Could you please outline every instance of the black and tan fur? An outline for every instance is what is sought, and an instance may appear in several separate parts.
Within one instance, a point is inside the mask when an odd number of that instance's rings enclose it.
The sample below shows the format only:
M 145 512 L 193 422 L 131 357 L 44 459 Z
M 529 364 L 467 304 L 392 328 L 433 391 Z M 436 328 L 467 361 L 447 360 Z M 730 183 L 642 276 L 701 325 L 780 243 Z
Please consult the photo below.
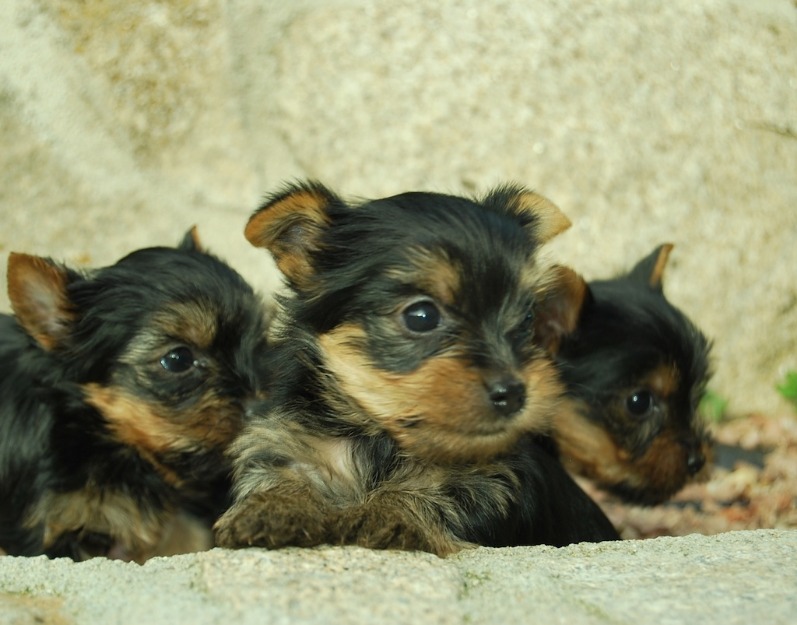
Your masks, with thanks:
M 557 354 L 557 363 L 567 387 L 567 399 L 556 412 L 553 424 L 553 436 L 562 461 L 571 471 L 592 479 L 600 486 L 630 502 L 648 504 L 660 503 L 674 494 L 704 466 L 709 449 L 709 438 L 697 410 L 709 376 L 709 343 L 701 331 L 677 308 L 668 301 L 663 293 L 662 278 L 673 245 L 666 243 L 638 262 L 630 272 L 612 279 L 593 281 L 584 286 L 583 303 L 575 332 L 565 335 L 553 349 Z
M 538 304 L 557 277 L 539 257 L 540 245 L 570 225 L 565 216 L 549 201 L 520 187 L 501 187 L 479 200 L 429 193 L 410 193 L 352 206 L 318 183 L 293 185 L 264 204 L 251 218 L 245 232 L 250 242 L 271 251 L 294 293 L 283 301 L 284 329 L 271 351 L 274 392 L 234 445 L 235 503 L 216 525 L 217 543 L 227 547 L 350 544 L 374 548 L 416 549 L 446 555 L 467 545 L 554 544 L 617 538 L 612 526 L 552 457 L 523 442 L 535 432 L 546 430 L 563 389 L 554 365 L 537 342 L 534 330 Z
M 136 251 L 109 267 L 78 272 L 46 258 L 11 253 L 8 265 L 8 285 L 14 316 L 0 315 L 0 549 L 14 555 L 68 556 L 78 560 L 95 555 L 142 561 L 152 556 L 201 550 L 212 546 L 211 524 L 228 505 L 230 469 L 224 450 L 240 429 L 248 403 L 260 394 L 264 374 L 261 366 L 268 320 L 260 299 L 234 270 L 201 249 L 192 230 L 178 248 L 152 248 Z

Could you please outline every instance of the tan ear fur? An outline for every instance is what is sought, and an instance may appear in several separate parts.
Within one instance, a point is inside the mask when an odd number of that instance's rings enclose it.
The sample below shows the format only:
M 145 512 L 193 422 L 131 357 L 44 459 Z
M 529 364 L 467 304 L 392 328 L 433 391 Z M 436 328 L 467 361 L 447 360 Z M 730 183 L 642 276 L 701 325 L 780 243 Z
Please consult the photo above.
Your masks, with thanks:
M 572 225 L 570 219 L 552 202 L 543 196 L 531 191 L 523 191 L 518 195 L 516 207 L 523 212 L 529 212 L 535 216 L 534 233 L 537 240 L 541 245 L 567 229 Z
M 249 220 L 245 229 L 245 236 L 252 245 L 268 249 L 274 257 L 278 267 L 294 286 L 300 286 L 306 283 L 313 271 L 310 259 L 312 252 L 318 249 L 318 240 L 329 222 L 327 210 L 332 203 L 341 200 L 319 184 L 306 184 L 292 187 L 285 192 L 264 204 Z
M 206 252 L 198 233 L 198 228 L 195 224 L 187 231 L 178 246 L 179 250 L 189 251 Z
M 628 278 L 632 280 L 645 285 L 656 292 L 663 293 L 663 278 L 665 270 L 670 254 L 674 247 L 672 243 L 664 243 L 655 248 L 651 253 L 637 262 L 628 274 Z
M 8 293 L 13 311 L 19 323 L 34 340 L 45 350 L 51 350 L 63 342 L 69 333 L 73 318 L 67 292 L 69 277 L 66 269 L 45 258 L 12 252 L 9 256 L 7 273 Z
M 539 302 L 535 319 L 535 333 L 539 343 L 549 354 L 555 355 L 558 351 L 562 338 L 573 332 L 577 327 L 583 306 L 589 294 L 588 284 L 578 273 L 567 267 L 555 264 L 552 268 L 552 283 Z
M 667 243 L 660 246 L 657 258 L 650 275 L 648 281 L 651 288 L 658 289 L 662 288 L 663 277 L 669 256 L 674 246 L 675 245 Z

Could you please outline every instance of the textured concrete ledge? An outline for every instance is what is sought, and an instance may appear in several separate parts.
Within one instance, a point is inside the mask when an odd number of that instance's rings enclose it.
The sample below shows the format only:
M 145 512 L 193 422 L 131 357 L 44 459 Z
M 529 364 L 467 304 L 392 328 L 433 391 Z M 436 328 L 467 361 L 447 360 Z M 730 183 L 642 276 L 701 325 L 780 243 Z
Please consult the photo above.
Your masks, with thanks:
M 251 549 L 237 552 L 218 550 L 192 555 L 155 559 L 142 566 L 100 559 L 78 564 L 65 560 L 0 557 L 0 622 L 100 625 L 130 623 L 171 624 L 354 623 L 469 624 L 492 623 L 565 623 L 569 624 L 710 623 L 794 623 L 797 607 L 797 531 L 768 530 L 614 543 L 577 545 L 562 549 L 547 548 L 475 549 L 444 560 L 422 553 L 378 552 L 355 548 L 267 551 Z

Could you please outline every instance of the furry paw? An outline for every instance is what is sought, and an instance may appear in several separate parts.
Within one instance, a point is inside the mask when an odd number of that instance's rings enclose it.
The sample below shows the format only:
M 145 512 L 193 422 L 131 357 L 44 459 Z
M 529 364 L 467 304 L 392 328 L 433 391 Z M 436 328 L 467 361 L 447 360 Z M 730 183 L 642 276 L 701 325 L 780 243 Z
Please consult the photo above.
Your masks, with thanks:
M 267 491 L 253 494 L 232 506 L 217 522 L 214 527 L 216 545 L 221 547 L 234 548 L 254 546 L 272 549 L 290 546 L 309 547 L 318 545 L 326 542 L 326 513 L 316 500 L 306 497 L 284 495 Z
M 397 506 L 373 503 L 341 509 L 335 513 L 330 534 L 330 542 L 343 545 L 356 545 L 373 549 L 387 549 L 410 550 L 430 552 L 442 557 L 455 553 L 469 545 L 452 537 L 433 524 L 425 523 L 410 512 Z

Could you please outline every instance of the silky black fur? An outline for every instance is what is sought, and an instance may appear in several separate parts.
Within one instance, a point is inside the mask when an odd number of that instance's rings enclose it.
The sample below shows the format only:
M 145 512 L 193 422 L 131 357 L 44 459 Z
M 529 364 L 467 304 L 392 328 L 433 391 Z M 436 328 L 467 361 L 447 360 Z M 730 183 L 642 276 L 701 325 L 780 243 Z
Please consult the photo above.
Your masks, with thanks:
M 637 263 L 632 270 L 613 278 L 590 281 L 576 331 L 563 338 L 556 359 L 569 396 L 580 401 L 588 420 L 606 430 L 617 446 L 630 452 L 630 463 L 640 458 L 665 428 L 676 432 L 681 445 L 676 445 L 672 452 L 688 454 L 694 466 L 688 473 L 694 473 L 704 465 L 703 446 L 708 438 L 698 413 L 698 406 L 711 373 L 709 359 L 711 344 L 699 328 L 678 308 L 668 301 L 663 292 L 660 274 L 650 283 L 662 250 L 662 246 Z M 664 400 L 656 399 L 660 404 L 652 414 L 643 418 L 635 418 L 627 414 L 621 418 L 623 401 L 640 387 L 645 375 L 660 366 L 672 367 L 678 373 L 678 384 L 673 394 Z M 657 504 L 683 485 L 674 478 L 673 484 L 666 489 L 634 485 L 624 481 L 598 484 L 631 503 Z
M 506 308 L 515 302 L 502 303 L 507 294 L 512 292 L 517 279 L 514 269 L 535 252 L 523 230 L 518 229 L 530 221 L 526 216 L 509 218 L 495 206 L 500 196 L 513 190 L 509 187 L 490 195 L 480 206 L 465 198 L 433 193 L 412 192 L 365 203 L 354 210 L 335 201 L 328 212 L 330 223 L 319 243 L 322 252 L 313 256 L 314 282 L 319 289 L 290 310 L 297 322 L 320 334 L 352 318 L 367 318 L 392 303 L 392 298 L 406 294 L 413 286 L 378 279 L 385 268 L 406 266 L 406 252 L 411 247 L 440 250 L 457 266 L 463 277 L 476 274 L 485 279 L 471 283 L 472 292 L 458 301 L 472 322 L 476 323 L 495 314 L 496 301 Z M 499 240 L 502 246 L 502 254 L 483 253 Z M 530 309 L 532 301 L 519 303 Z
M 581 542 L 598 542 L 620 539 L 617 531 L 598 505 L 579 487 L 540 437 L 531 436 L 520 442 L 515 452 L 504 459 L 517 477 L 521 486 L 507 515 L 497 515 L 494 510 L 483 510 L 480 516 L 468 515 L 472 523 L 465 535 L 469 541 L 485 546 L 498 547 L 525 545 L 547 545 L 559 547 Z
M 188 235 L 179 248 L 152 248 L 135 251 L 112 266 L 80 272 L 61 267 L 68 275 L 67 295 L 71 325 L 63 341 L 50 351 L 42 348 L 11 315 L 0 315 L 0 549 L 14 555 L 85 556 L 85 543 L 95 542 L 91 528 L 72 528 L 47 547 L 43 543 L 43 527 L 29 524 L 28 514 L 47 493 L 68 493 L 88 488 L 98 493 L 113 492 L 129 498 L 144 515 L 157 515 L 166 508 L 183 510 L 210 524 L 229 502 L 229 465 L 223 450 L 209 447 L 191 452 L 165 452 L 156 459 L 179 474 L 183 481 L 179 489 L 168 483 L 137 449 L 116 440 L 101 412 L 86 403 L 83 387 L 87 383 L 125 388 L 142 402 L 163 407 L 172 414 L 190 411 L 202 384 L 212 384 L 221 401 L 237 404 L 242 415 L 247 400 L 262 383 L 261 357 L 267 327 L 260 300 L 238 274 L 220 260 L 194 247 Z M 141 335 L 174 305 L 191 302 L 217 317 L 219 328 L 213 344 L 203 352 L 218 363 L 219 374 L 209 380 L 200 370 L 177 376 L 158 369 L 158 362 L 123 362 L 119 360 Z M 104 537 L 107 544 L 113 543 L 113 535 Z
M 589 282 L 591 297 L 585 305 L 577 332 L 563 341 L 558 359 L 569 393 L 583 398 L 596 409 L 589 413 L 595 421 L 600 421 L 600 406 L 606 401 L 616 399 L 617 388 L 626 388 L 634 383 L 641 371 L 648 370 L 663 362 L 671 361 L 691 380 L 703 381 L 709 377 L 709 344 L 702 332 L 679 310 L 668 302 L 660 293 L 640 288 L 626 277 L 614 280 Z M 685 385 L 680 389 L 677 402 L 685 419 L 694 412 L 706 386 L 702 382 L 696 386 Z
M 356 407 L 356 400 L 342 396 L 319 348 L 319 337 L 346 325 L 363 329 L 365 336 L 349 338 L 347 346 L 366 357 L 369 367 L 401 376 L 452 348 L 460 349 L 474 366 L 487 368 L 505 360 L 523 364 L 543 352 L 532 340 L 535 294 L 519 287 L 519 270 L 528 268 L 537 251 L 533 242 L 534 220 L 512 208 L 512 199 L 522 190 L 508 185 L 478 201 L 432 193 L 407 193 L 351 207 L 322 186 L 312 183 L 291 187 L 269 199 L 253 217 L 308 190 L 325 199 L 324 224 L 316 240 L 299 245 L 308 249 L 310 275 L 287 275 L 293 291 L 281 299 L 283 322 L 268 357 L 273 383 L 269 399 L 253 414 L 252 427 L 235 445 L 237 502 L 215 526 L 222 547 L 308 545 L 326 542 L 385 548 L 428 548 L 421 542 L 361 538 L 357 525 L 340 529 L 335 520 L 352 502 L 296 508 L 277 527 L 275 501 L 314 499 L 313 488 L 303 478 L 286 487 L 285 477 L 307 461 L 293 457 L 296 426 L 311 437 L 344 439 L 350 444 L 356 478 L 366 492 L 380 493 L 417 471 L 421 482 L 424 468 L 391 437 Z M 438 519 L 458 541 L 493 546 L 548 544 L 560 546 L 574 542 L 618 539 L 617 533 L 601 511 L 573 481 L 556 459 L 532 441 L 520 444 L 481 467 L 455 463 L 448 467 L 448 480 L 430 481 L 427 488 L 441 503 L 436 513 L 418 512 L 418 517 L 439 515 Z M 457 317 L 450 334 L 408 337 L 398 331 L 393 320 L 403 302 L 420 291 L 415 280 L 423 280 L 415 255 L 430 251 L 433 259 L 444 258 L 461 283 L 446 310 Z M 311 227 L 287 215 L 277 241 L 258 231 L 249 240 L 274 246 L 278 263 L 294 253 L 283 240 L 298 244 Z M 262 491 L 256 476 L 265 473 L 271 486 Z M 304 513 L 314 518 L 301 527 Z

